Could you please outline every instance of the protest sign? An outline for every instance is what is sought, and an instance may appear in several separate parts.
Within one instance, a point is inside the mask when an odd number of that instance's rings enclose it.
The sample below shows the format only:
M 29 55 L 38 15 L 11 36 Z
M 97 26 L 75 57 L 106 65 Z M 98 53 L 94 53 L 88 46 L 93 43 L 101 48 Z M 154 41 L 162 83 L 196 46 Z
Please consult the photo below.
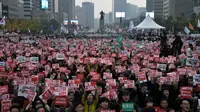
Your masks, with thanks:
M 193 85 L 200 84 L 200 74 L 197 74 L 193 76 Z
M 10 100 L 10 94 L 3 94 L 5 95 L 1 95 L 0 98 L 0 99 L 5 101 L 6 100 Z
M 137 73 L 137 76 L 140 82 L 140 83 L 147 82 L 147 80 L 145 72 L 141 72 Z
M 64 60 L 65 59 L 65 55 L 61 53 L 57 53 L 56 55 L 56 59 L 59 60 Z
M 108 86 L 115 87 L 117 84 L 115 79 L 106 79 L 106 86 Z
M 5 101 L 1 101 L 1 112 L 10 112 L 11 102 L 11 100 L 7 100 Z
M 186 63 L 187 66 L 196 66 L 196 65 L 198 61 L 197 59 L 189 58 L 187 58 Z
M 18 56 L 17 59 L 18 63 L 21 63 L 26 62 L 26 58 L 23 56 Z
M 73 88 L 79 88 L 79 84 L 74 81 L 76 80 L 68 80 L 68 87 L 75 89 Z
M 39 57 L 31 57 L 30 60 L 30 62 L 35 64 L 38 63 L 39 63 Z
M 104 72 L 103 75 L 103 79 L 112 79 L 112 73 L 106 72 Z
M 85 85 L 85 91 L 90 91 L 95 90 L 97 86 L 96 87 L 96 82 L 86 82 Z
M 29 102 L 33 102 L 37 94 L 37 93 L 30 90 L 26 90 L 25 93 L 28 95 L 23 96 L 29 100 Z
M 167 68 L 167 64 L 157 64 L 157 69 L 158 69 L 164 72 L 164 70 L 165 72 Z
M 66 96 L 56 96 L 54 100 L 54 105 L 59 106 L 66 106 L 68 101 Z
M 0 86 L 0 95 L 7 94 L 8 92 L 8 85 L 4 85 L 6 86 Z
M 43 94 L 38 97 L 42 100 L 48 101 L 47 100 L 51 98 L 53 94 L 52 93 L 49 89 L 45 91 L 42 93 Z
M 135 84 L 134 80 L 125 80 L 124 83 L 124 88 L 135 88 Z
M 134 103 L 122 103 L 122 111 L 125 112 L 133 112 L 134 110 Z
M 56 96 L 68 96 L 68 87 L 54 87 L 54 91 L 52 93 Z
M 193 88 L 191 87 L 184 86 L 180 88 L 180 98 L 183 99 L 188 99 L 192 98 L 193 90 Z
M 186 71 L 188 71 L 184 68 L 178 68 L 177 70 L 177 74 L 180 75 L 186 75 Z
M 5 62 L 0 62 L 0 67 L 5 67 Z
M 32 92 L 36 92 L 36 86 L 32 85 L 19 85 L 18 92 L 18 96 L 22 96 L 27 97 L 28 96 L 27 91 L 27 90 L 31 90 Z

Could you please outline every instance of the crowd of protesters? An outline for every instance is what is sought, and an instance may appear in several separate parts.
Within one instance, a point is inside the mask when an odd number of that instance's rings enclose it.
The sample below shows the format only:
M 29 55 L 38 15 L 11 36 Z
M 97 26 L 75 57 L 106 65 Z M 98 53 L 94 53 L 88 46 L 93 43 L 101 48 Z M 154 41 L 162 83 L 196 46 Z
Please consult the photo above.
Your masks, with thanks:
M 198 99 L 200 99 L 200 76 L 198 76 L 200 70 L 199 59 L 200 49 L 198 49 L 198 42 L 185 37 L 181 37 L 166 39 L 166 43 L 173 53 L 166 51 L 168 55 L 162 55 L 161 45 L 159 41 L 140 41 L 122 38 L 120 45 L 116 38 L 97 38 L 93 39 L 77 38 L 72 38 L 68 39 L 63 36 L 38 36 L 22 35 L 20 36 L 8 36 L 0 38 L 0 90 L 1 112 L 88 112 L 177 112 L 200 112 L 200 105 Z

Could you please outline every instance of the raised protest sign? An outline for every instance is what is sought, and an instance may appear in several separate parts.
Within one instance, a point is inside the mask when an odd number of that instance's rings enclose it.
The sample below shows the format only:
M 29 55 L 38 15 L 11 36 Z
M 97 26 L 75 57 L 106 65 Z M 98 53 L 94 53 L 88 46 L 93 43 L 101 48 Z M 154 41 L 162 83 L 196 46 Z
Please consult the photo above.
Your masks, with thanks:
M 7 94 L 8 92 L 8 85 L 4 85 L 6 86 L 0 86 L 0 95 Z
M 193 76 L 193 85 L 200 84 L 200 74 L 197 74 Z
M 30 60 L 31 63 L 39 63 L 39 57 L 31 57 Z
M 31 90 L 32 92 L 36 92 L 36 86 L 32 85 L 19 85 L 18 92 L 18 96 L 21 96 L 28 97 L 27 90 Z
M 18 56 L 17 59 L 18 63 L 21 63 L 26 62 L 26 58 L 23 56 Z
M 59 60 L 64 60 L 65 59 L 65 55 L 61 53 L 57 53 L 56 55 L 56 59 Z
M 54 105 L 59 106 L 66 106 L 68 102 L 67 97 L 65 96 L 56 96 L 54 100 Z
M 196 66 L 196 65 L 198 61 L 197 59 L 189 58 L 187 58 L 186 63 L 187 66 Z
M 52 93 L 49 89 L 47 90 L 46 91 L 42 93 L 43 94 L 38 97 L 42 100 L 48 101 L 47 100 L 51 98 L 53 94 Z

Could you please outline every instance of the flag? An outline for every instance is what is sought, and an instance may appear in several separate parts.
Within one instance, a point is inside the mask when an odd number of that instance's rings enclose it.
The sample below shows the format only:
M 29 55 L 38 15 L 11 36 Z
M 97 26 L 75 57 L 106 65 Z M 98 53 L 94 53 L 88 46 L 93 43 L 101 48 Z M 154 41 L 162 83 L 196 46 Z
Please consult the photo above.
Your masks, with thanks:
M 41 35 L 43 32 L 43 30 L 41 30 L 40 33 Z
M 63 32 L 67 34 L 68 32 L 68 31 L 61 22 L 61 25 L 60 32 Z
M 190 30 L 194 30 L 194 29 L 191 23 L 189 21 L 189 28 Z
M 186 34 L 189 34 L 190 32 L 190 30 L 186 27 L 185 26 L 184 30 Z
M 31 33 L 30 28 L 28 28 L 28 32 Z
M 74 30 L 74 35 L 76 36 L 78 34 L 75 28 Z
M 122 36 L 123 35 L 119 35 L 116 39 L 116 42 L 122 47 L 123 47 Z
M 5 16 L 1 19 L 0 24 L 0 25 L 5 26 L 6 24 L 6 17 Z
M 129 27 L 129 31 L 132 31 L 134 29 L 134 25 L 133 21 L 130 21 Z
M 197 27 L 200 28 L 200 20 L 198 19 Z

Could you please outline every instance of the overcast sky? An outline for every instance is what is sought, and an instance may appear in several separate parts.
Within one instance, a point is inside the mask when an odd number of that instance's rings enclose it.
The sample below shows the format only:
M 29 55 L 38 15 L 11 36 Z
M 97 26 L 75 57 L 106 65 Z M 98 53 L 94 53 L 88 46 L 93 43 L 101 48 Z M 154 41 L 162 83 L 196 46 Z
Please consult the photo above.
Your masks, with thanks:
M 112 0 L 76 0 L 76 5 L 77 5 L 81 6 L 82 2 L 86 1 L 93 2 L 95 6 L 95 18 L 98 17 L 99 12 L 102 10 L 107 13 L 107 12 L 111 12 L 112 10 Z M 127 0 L 128 2 L 136 5 L 140 7 L 146 7 L 146 0 Z

